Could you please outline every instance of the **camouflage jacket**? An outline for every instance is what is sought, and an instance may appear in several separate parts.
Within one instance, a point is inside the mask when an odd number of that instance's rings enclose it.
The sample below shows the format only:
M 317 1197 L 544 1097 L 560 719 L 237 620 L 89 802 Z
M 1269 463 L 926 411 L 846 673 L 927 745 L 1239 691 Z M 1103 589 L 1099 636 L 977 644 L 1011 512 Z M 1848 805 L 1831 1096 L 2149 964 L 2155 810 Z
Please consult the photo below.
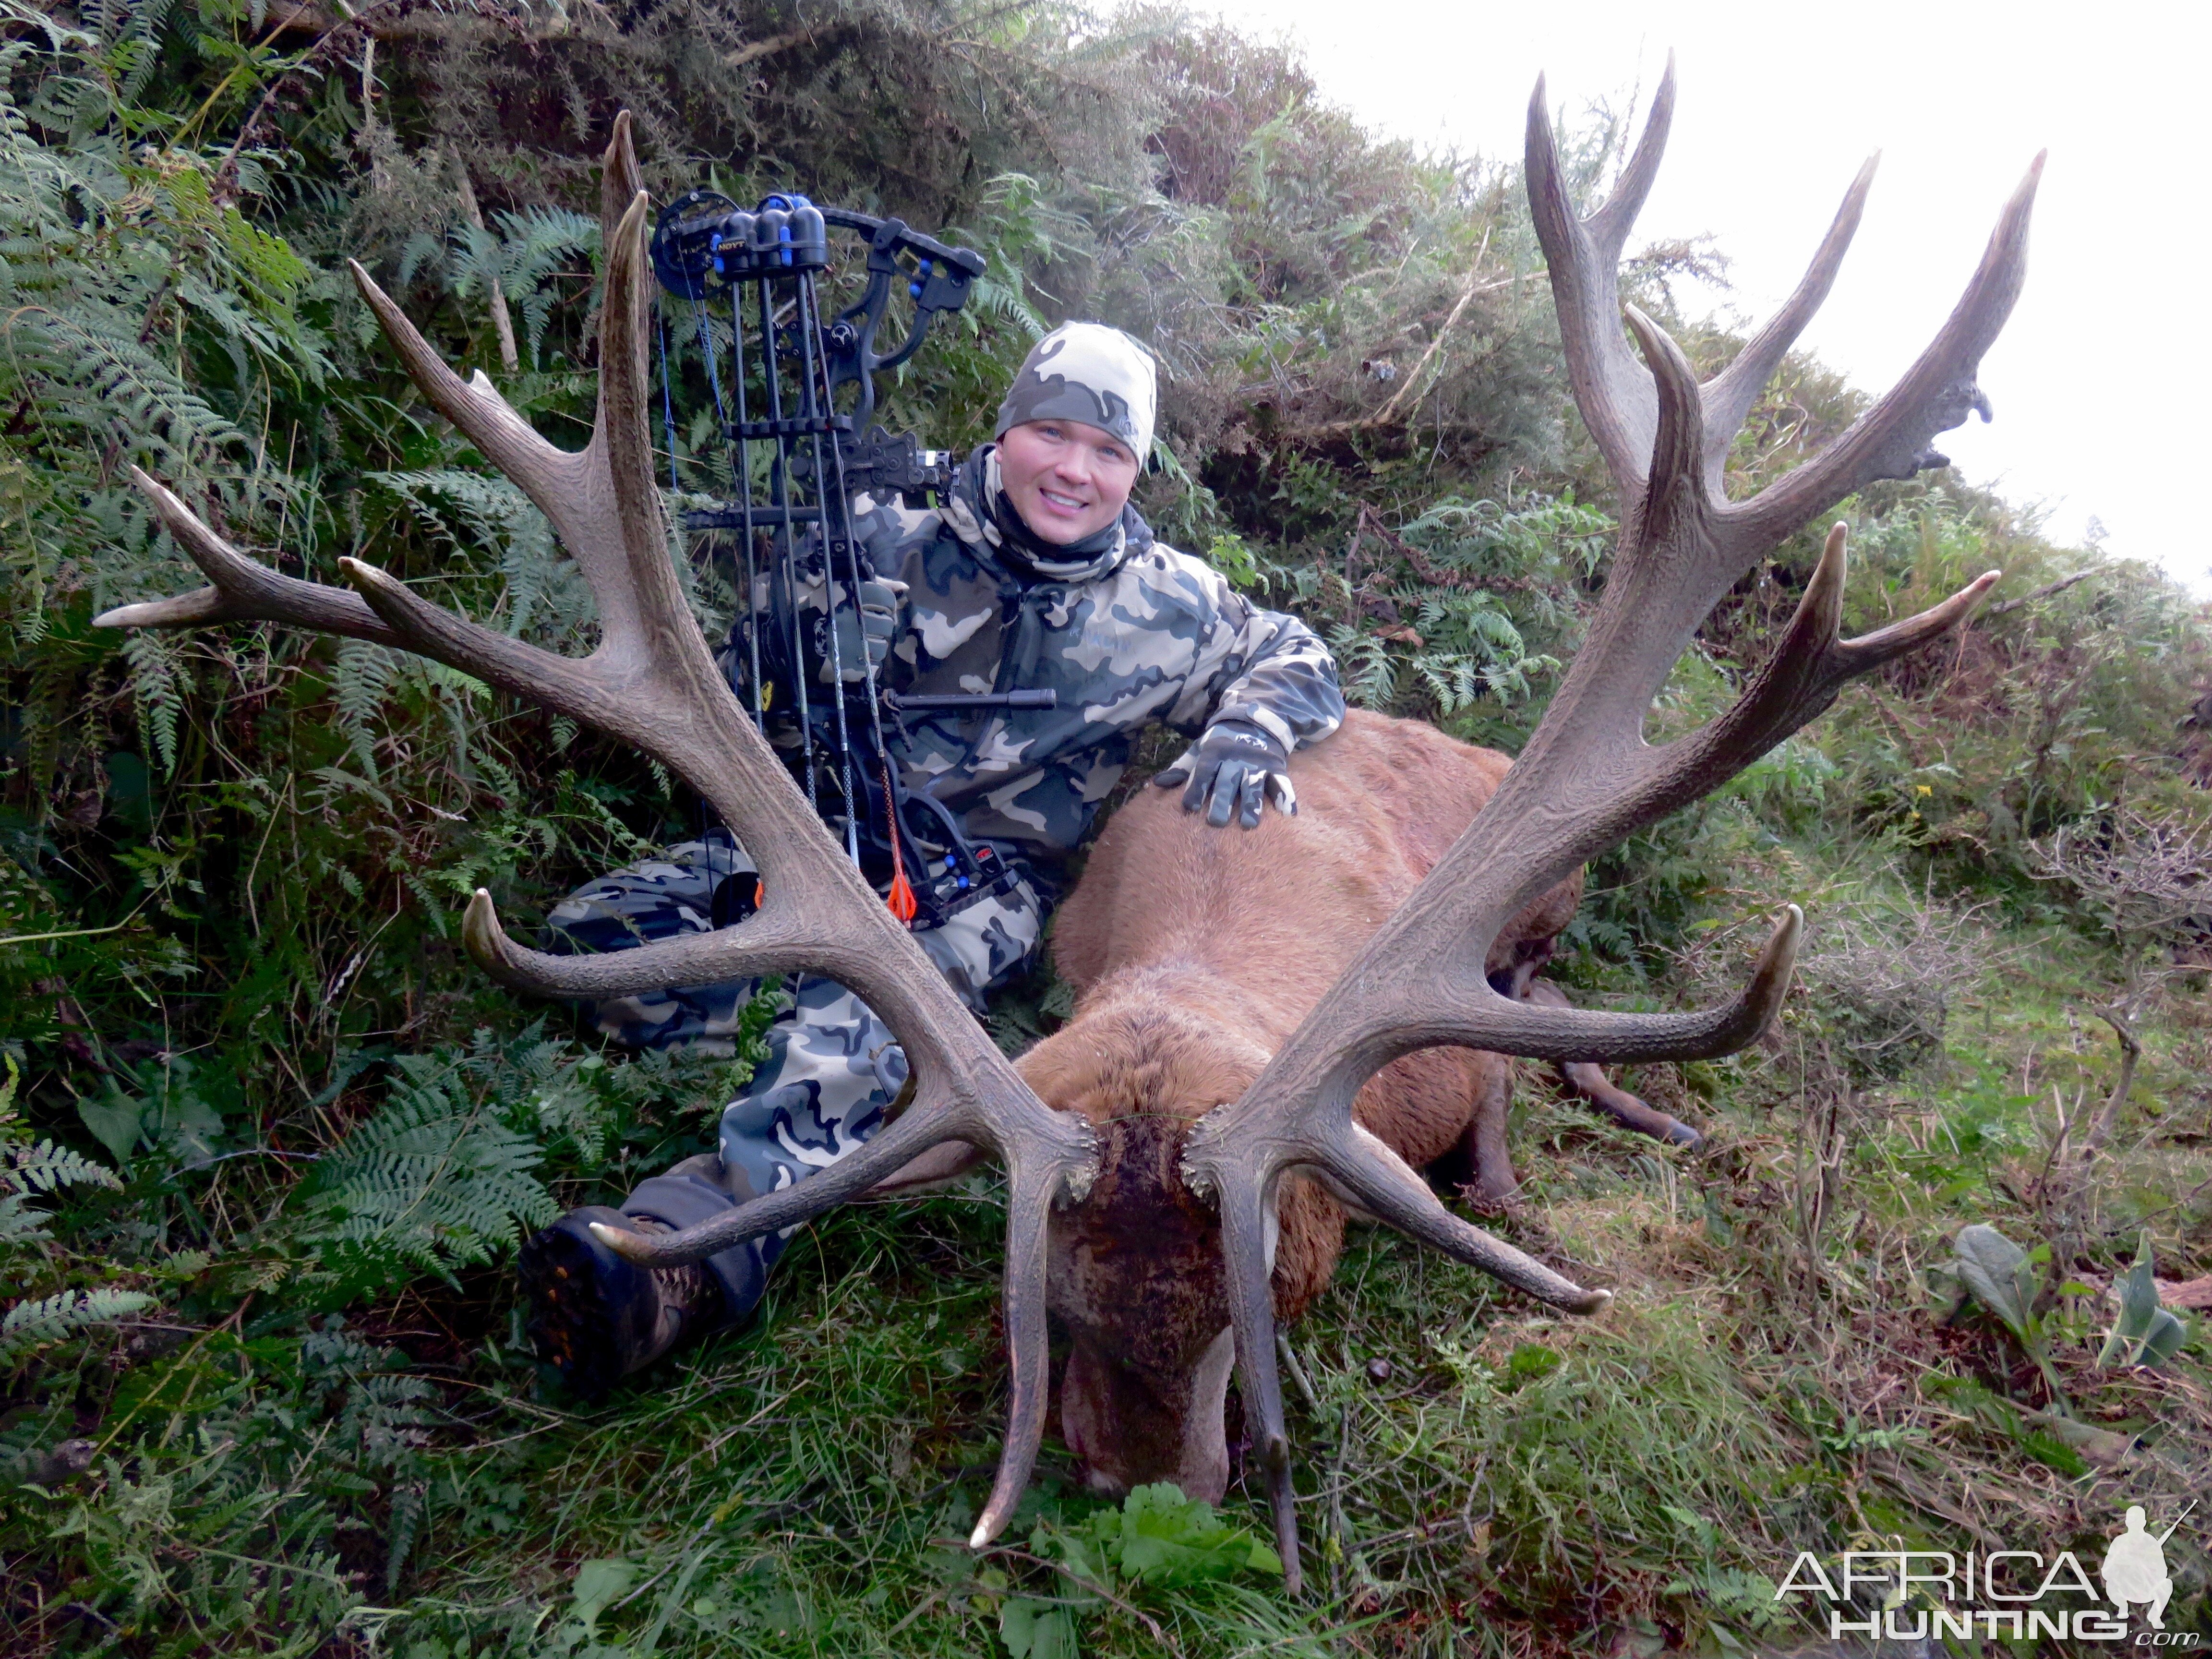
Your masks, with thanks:
M 989 450 L 974 455 L 936 510 L 860 501 L 853 526 L 875 580 L 863 569 L 863 611 L 873 610 L 880 689 L 902 695 L 981 694 L 1021 689 L 1056 691 L 1056 707 L 884 715 L 885 736 L 906 793 L 926 793 L 951 811 L 967 836 L 1054 872 L 1082 840 L 1099 805 L 1127 768 L 1136 738 L 1156 722 L 1193 734 L 1220 717 L 1253 720 L 1291 748 L 1319 741 L 1339 726 L 1345 710 L 1335 666 L 1324 644 L 1297 618 L 1255 606 L 1206 563 L 1157 541 L 1133 507 L 1102 551 L 1023 571 L 979 503 Z M 772 615 L 770 577 L 757 575 L 752 611 L 733 629 L 724 664 L 744 702 L 753 618 Z M 860 680 L 861 629 L 841 580 L 841 668 L 848 683 Z M 798 609 L 823 642 L 825 580 L 818 568 L 805 582 Z M 799 744 L 799 722 L 771 696 L 771 736 L 788 750 Z M 817 704 L 833 679 L 826 647 L 807 652 Z

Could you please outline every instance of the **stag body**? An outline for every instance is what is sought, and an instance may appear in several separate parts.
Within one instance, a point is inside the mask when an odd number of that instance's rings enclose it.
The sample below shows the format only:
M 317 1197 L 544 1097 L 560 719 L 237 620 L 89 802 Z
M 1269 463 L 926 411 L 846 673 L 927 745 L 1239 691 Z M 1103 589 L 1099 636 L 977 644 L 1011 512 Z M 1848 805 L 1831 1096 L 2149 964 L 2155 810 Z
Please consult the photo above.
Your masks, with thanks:
M 1217 1214 L 1185 1186 L 1179 1166 L 1188 1127 L 1220 1103 L 1238 1098 L 1370 937 L 1409 895 L 1493 793 L 1510 763 L 1502 754 L 1456 743 L 1428 726 L 1353 711 L 1336 736 L 1292 758 L 1300 813 L 1270 817 L 1232 845 L 1158 794 L 1146 791 L 1112 819 L 1055 927 L 1054 961 L 1079 993 L 1073 1020 L 1023 1057 L 1017 1070 L 1047 1103 L 1088 1120 L 1099 1137 L 1100 1170 L 1088 1198 L 1052 1218 L 1048 1300 L 1074 1345 L 1062 1383 L 1062 1433 L 1102 1490 L 1172 1479 L 1188 1493 L 1218 1498 L 1228 1480 L 1223 1404 L 1234 1358 Z M 1364 1085 L 1354 1117 L 1415 1168 L 1484 1132 L 1489 1146 L 1468 1148 L 1483 1175 L 1496 1178 L 1510 1062 L 1487 1052 L 1436 1048 L 1399 1058 Z M 1280 1188 L 1272 1285 L 1278 1318 L 1295 1318 L 1327 1283 L 1341 1249 L 1345 1209 L 1315 1182 L 1294 1176 Z M 1545 942 L 1571 916 L 1582 884 L 1578 876 L 1540 897 L 1500 938 L 1492 965 L 1504 969 L 1521 946 Z

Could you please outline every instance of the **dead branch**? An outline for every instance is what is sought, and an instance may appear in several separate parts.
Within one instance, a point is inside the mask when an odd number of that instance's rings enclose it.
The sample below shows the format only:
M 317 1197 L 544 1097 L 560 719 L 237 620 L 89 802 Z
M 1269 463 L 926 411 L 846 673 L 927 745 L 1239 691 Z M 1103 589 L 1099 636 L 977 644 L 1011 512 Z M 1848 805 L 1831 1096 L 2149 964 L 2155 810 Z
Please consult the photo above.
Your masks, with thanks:
M 1983 613 L 1985 620 L 1993 619 L 2063 591 L 2097 574 L 2094 567 L 2040 586 L 2021 596 L 1987 606 Z
M 489 279 L 489 307 L 503 368 L 512 374 L 519 370 L 519 356 L 510 310 L 501 280 L 495 275 Z M 479 233 L 488 230 L 465 161 L 457 151 L 449 158 L 458 182 L 459 203 L 465 218 Z
M 2080 1158 L 2085 1163 L 2095 1156 L 2108 1139 L 2118 1113 L 2130 1091 L 2142 1054 L 2142 1045 L 2132 1029 L 2126 1008 L 2118 1005 L 2091 1011 L 2114 1030 L 2122 1051 L 2121 1069 L 2115 1085 L 2081 1139 Z

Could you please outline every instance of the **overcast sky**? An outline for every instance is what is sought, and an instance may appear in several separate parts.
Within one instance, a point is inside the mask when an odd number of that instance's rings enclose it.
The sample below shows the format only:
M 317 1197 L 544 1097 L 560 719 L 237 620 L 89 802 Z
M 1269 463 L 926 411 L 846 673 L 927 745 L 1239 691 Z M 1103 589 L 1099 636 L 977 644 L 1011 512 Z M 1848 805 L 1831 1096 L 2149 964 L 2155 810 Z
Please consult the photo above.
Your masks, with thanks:
M 1980 373 L 1996 416 L 1938 439 L 1970 477 L 2049 510 L 2048 533 L 2070 542 L 2100 523 L 2108 551 L 2155 559 L 2203 593 L 2212 593 L 2212 545 L 2199 501 L 2212 353 L 2201 312 L 2208 254 L 2203 86 L 2212 31 L 2204 6 L 1930 3 L 1765 6 L 1574 0 L 1496 8 L 1407 0 L 1213 0 L 1213 9 L 1255 33 L 1299 40 L 1323 94 L 1380 129 L 1432 145 L 1517 158 L 1527 100 L 1540 70 L 1555 109 L 1651 89 L 1674 49 L 1679 100 L 1667 158 L 1638 228 L 1638 240 L 1711 234 L 1733 261 L 1734 294 L 1715 301 L 1764 316 L 1793 286 L 1861 161 L 1879 149 L 1883 161 L 1843 276 L 1802 341 L 1870 392 L 1886 389 L 1932 337 L 1976 264 L 2001 205 L 2039 149 L 2051 152 L 2036 210 L 2026 292 Z

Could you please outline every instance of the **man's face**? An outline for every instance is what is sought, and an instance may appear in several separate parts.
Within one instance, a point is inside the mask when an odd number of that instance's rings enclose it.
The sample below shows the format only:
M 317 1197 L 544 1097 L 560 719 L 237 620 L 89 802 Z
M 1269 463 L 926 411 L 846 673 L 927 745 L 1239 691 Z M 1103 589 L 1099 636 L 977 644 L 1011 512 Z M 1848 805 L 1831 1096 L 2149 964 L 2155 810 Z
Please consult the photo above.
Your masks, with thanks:
M 1060 547 L 1073 544 L 1108 527 L 1118 519 L 1138 477 L 1139 460 L 1128 445 L 1102 428 L 1076 422 L 1050 418 L 1012 426 L 1000 441 L 1000 466 L 1004 492 L 1030 531 L 1042 541 Z

